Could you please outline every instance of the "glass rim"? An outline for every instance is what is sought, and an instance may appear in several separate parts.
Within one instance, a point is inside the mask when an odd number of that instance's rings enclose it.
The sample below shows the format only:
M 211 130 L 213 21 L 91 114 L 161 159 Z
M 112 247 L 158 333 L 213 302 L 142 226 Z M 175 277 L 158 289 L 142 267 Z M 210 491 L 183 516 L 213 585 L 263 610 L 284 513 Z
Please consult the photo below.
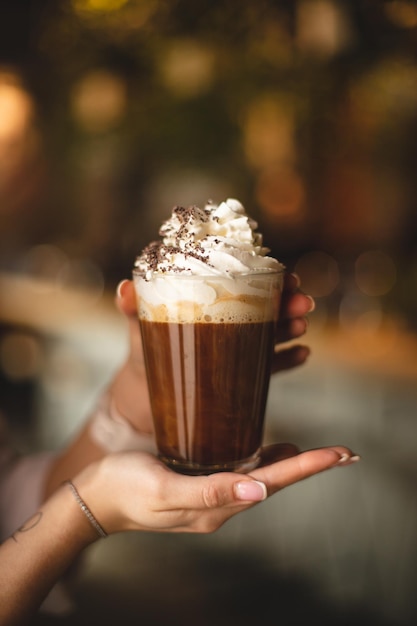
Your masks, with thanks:
M 171 278 L 184 280 L 201 279 L 210 279 L 235 280 L 241 278 L 269 276 L 276 276 L 283 275 L 286 270 L 285 266 L 280 268 L 265 268 L 258 270 L 254 270 L 242 273 L 234 273 L 228 272 L 223 274 L 219 273 L 199 274 L 191 274 L 180 272 L 169 271 L 159 272 L 153 272 L 151 277 L 148 280 L 148 282 L 155 278 Z M 146 272 L 133 267 L 132 273 L 134 277 L 142 278 L 146 280 Z

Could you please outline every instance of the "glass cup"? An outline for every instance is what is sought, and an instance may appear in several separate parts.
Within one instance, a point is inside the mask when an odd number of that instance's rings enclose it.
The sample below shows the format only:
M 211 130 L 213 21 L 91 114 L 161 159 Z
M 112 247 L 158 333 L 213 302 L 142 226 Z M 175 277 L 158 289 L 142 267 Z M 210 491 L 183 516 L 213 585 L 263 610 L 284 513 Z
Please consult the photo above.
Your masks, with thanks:
M 133 275 L 136 292 L 145 363 L 158 452 L 162 461 L 178 472 L 195 475 L 221 471 L 249 471 L 259 464 L 264 426 L 265 411 L 270 379 L 276 321 L 278 316 L 283 282 L 283 271 L 268 270 L 233 276 L 195 276 L 177 273 L 154 273 L 149 280 L 135 269 Z

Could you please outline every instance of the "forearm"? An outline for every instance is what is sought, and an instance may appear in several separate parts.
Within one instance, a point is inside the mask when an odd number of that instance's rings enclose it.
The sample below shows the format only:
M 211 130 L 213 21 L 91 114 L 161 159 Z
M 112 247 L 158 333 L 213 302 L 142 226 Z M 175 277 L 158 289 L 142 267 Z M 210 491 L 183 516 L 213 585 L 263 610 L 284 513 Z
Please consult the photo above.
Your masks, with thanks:
M 32 616 L 57 580 L 62 576 L 79 553 L 87 546 L 99 537 L 81 510 L 68 486 L 63 486 L 11 537 L 0 546 L 0 622 L 2 626 L 21 625 Z

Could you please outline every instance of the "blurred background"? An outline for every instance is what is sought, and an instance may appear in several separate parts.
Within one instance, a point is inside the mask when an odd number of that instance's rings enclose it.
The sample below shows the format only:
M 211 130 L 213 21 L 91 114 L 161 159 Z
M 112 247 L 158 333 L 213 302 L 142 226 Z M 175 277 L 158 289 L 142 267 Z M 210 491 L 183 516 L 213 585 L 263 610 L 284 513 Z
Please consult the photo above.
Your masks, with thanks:
M 290 440 L 305 448 L 343 442 L 363 456 L 360 465 L 328 473 L 291 488 L 208 537 L 141 535 L 117 536 L 93 547 L 73 574 L 70 585 L 76 612 L 64 617 L 45 612 L 38 623 L 132 623 L 184 625 L 265 624 L 276 618 L 293 625 L 315 617 L 323 623 L 411 626 L 417 623 L 415 584 L 417 577 L 417 443 L 416 439 L 417 313 L 417 2 L 413 0 L 256 0 L 209 2 L 205 0 L 1 0 L 0 15 L 0 407 L 22 452 L 59 448 L 74 433 L 127 351 L 126 327 L 114 307 L 113 294 L 118 281 L 129 276 L 135 256 L 153 238 L 175 204 L 199 204 L 236 196 L 258 222 L 265 244 L 291 270 L 301 275 L 303 289 L 317 299 L 306 340 L 314 352 L 303 369 L 278 375 L 271 384 L 266 439 Z

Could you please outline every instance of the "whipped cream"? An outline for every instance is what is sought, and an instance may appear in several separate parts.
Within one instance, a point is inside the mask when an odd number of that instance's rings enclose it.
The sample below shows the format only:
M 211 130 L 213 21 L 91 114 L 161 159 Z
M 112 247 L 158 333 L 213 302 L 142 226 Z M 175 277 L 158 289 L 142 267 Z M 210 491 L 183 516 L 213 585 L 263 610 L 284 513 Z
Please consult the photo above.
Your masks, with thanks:
M 274 258 L 268 255 L 269 249 L 263 246 L 262 234 L 256 231 L 258 224 L 247 215 L 241 203 L 235 199 L 229 199 L 217 205 L 209 201 L 203 209 L 196 206 L 186 208 L 177 206 L 173 208 L 171 217 L 162 224 L 159 233 L 162 239 L 149 244 L 136 259 L 135 268 L 147 280 L 151 280 L 154 274 L 222 275 L 231 276 L 249 273 L 284 269 L 282 265 Z

